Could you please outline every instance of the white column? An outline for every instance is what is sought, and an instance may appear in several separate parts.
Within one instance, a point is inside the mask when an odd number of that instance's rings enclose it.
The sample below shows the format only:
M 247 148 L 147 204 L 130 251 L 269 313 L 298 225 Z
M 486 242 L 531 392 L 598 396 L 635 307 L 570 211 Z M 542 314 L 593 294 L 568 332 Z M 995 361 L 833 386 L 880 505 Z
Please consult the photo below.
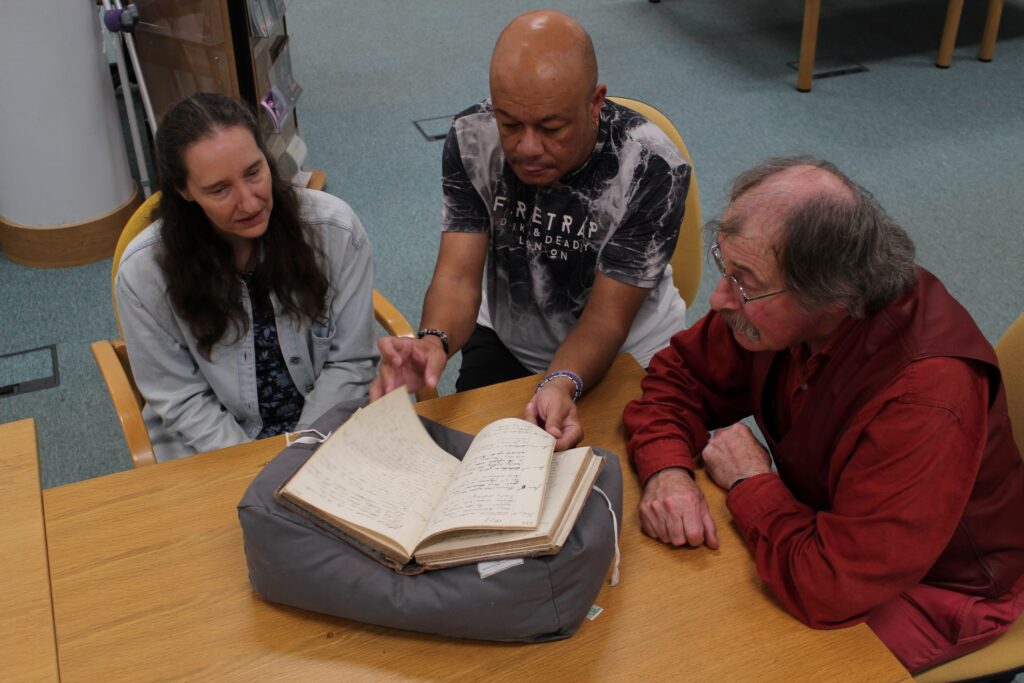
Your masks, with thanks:
M 0 29 L 0 219 L 27 227 L 51 228 L 85 223 L 112 213 L 131 199 L 136 190 L 130 172 L 106 55 L 96 5 L 86 0 L 36 0 L 5 5 Z

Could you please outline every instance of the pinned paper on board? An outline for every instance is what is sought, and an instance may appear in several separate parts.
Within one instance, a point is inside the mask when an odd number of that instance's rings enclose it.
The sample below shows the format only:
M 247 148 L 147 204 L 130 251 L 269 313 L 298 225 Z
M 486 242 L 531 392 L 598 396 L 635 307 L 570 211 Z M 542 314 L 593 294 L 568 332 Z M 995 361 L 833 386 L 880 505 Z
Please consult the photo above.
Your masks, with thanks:
M 280 132 L 291 108 L 289 106 L 284 96 L 276 86 L 272 86 L 268 92 L 260 102 L 261 107 L 266 111 L 273 124 L 275 132 Z
M 286 11 L 286 0 L 247 0 L 248 15 L 250 20 L 250 31 L 252 36 L 264 38 L 269 36 Z
M 302 92 L 302 88 L 295 80 L 292 74 L 287 36 L 279 36 L 268 49 L 271 63 L 268 73 L 270 85 L 267 92 L 260 100 L 260 105 L 267 113 L 276 133 L 280 133 L 284 123 L 296 104 Z

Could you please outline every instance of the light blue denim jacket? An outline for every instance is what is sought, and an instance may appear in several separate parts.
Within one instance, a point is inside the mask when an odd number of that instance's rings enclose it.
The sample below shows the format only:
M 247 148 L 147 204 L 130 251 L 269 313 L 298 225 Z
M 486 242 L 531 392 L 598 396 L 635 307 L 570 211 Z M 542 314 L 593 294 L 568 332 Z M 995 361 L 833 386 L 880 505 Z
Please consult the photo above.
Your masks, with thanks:
M 144 414 L 158 462 L 251 441 L 262 429 L 257 396 L 251 305 L 247 292 L 242 298 L 250 319 L 247 333 L 238 341 L 215 344 L 208 361 L 198 352 L 194 336 L 168 303 L 164 276 L 154 260 L 161 241 L 161 226 L 158 220 L 133 239 L 122 256 L 115 284 L 118 313 L 136 383 L 146 400 Z M 326 321 L 298 324 L 283 312 L 275 296 L 271 295 L 280 347 L 288 370 L 305 402 L 297 429 L 305 427 L 341 400 L 366 397 L 379 355 L 377 351 L 372 300 L 373 270 L 370 244 L 360 220 L 345 202 L 324 192 L 303 189 L 298 191 L 303 222 L 325 257 L 325 270 L 331 286 Z

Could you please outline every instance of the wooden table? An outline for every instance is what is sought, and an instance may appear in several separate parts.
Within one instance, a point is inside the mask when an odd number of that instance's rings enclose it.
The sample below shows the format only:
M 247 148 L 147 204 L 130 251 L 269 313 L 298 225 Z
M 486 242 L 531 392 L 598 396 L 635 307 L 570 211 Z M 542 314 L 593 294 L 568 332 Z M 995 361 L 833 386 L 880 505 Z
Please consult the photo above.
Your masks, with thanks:
M 58 667 L 51 597 L 34 420 L 28 419 L 0 425 L 0 465 L 4 474 L 0 479 L 0 550 L 0 661 L 0 677 L 13 681 L 58 680 Z
M 621 585 L 604 588 L 596 602 L 606 610 L 569 640 L 537 645 L 502 644 L 448 639 L 376 627 L 265 603 L 249 587 L 235 506 L 252 478 L 283 445 L 281 437 L 169 463 L 133 470 L 44 492 L 61 672 L 64 681 L 87 681 L 126 678 L 153 680 L 553 680 L 629 680 L 682 678 L 720 681 L 867 680 L 879 682 L 909 680 L 908 675 L 865 625 L 834 631 L 812 631 L 785 613 L 763 588 L 748 553 L 729 521 L 722 493 L 704 481 L 719 529 L 722 549 L 672 549 L 643 536 L 635 512 L 640 486 L 626 465 Z M 640 368 L 628 356 L 618 359 L 604 382 L 579 402 L 587 442 L 623 455 L 622 406 L 639 393 Z M 469 432 L 497 418 L 520 413 L 537 380 L 530 378 L 419 404 L 419 413 Z

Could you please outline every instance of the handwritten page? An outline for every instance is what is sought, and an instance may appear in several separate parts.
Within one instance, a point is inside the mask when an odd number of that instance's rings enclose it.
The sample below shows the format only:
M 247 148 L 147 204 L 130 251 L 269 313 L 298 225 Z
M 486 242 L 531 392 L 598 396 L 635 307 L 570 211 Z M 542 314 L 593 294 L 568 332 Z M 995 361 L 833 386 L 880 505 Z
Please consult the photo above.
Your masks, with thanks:
M 322 445 L 284 488 L 284 492 L 297 497 L 333 516 L 392 539 L 410 556 L 459 465 L 459 461 L 436 445 L 416 415 L 404 389 L 400 388 L 359 411 Z
M 507 418 L 492 423 L 483 429 L 475 438 L 445 496 L 425 532 L 426 537 L 449 530 L 471 527 L 478 528 L 535 528 L 539 520 L 555 439 L 539 427 L 521 419 Z
M 462 531 L 445 535 L 422 545 L 416 552 L 417 560 L 427 562 L 427 558 L 452 552 L 496 544 L 504 544 L 538 538 L 548 538 L 560 526 L 573 494 L 586 467 L 593 458 L 591 449 L 585 446 L 556 453 L 552 456 L 548 487 L 544 498 L 542 515 L 535 530 Z

